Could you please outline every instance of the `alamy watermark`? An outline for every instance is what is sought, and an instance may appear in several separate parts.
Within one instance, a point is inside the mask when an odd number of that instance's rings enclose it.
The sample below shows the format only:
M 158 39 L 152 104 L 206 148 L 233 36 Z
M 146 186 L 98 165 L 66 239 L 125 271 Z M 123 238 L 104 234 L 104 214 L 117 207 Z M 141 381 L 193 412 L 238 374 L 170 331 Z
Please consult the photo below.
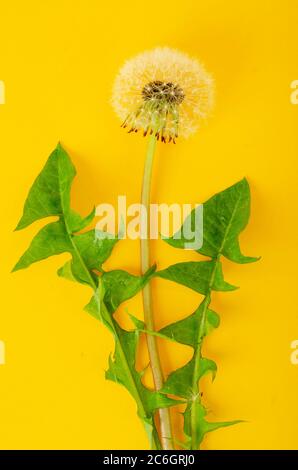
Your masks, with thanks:
M 294 365 L 298 365 L 298 340 L 293 340 L 291 344 L 291 348 L 292 350 L 290 358 L 291 363 Z
M 0 340 L 0 365 L 4 365 L 5 363 L 5 345 L 4 341 Z
M 4 81 L 0 80 L 0 105 L 3 104 L 5 104 L 5 86 Z
M 290 355 L 290 362 L 294 365 L 298 365 L 298 340 L 293 340 L 290 346 L 292 351 Z M 291 89 L 293 90 L 290 95 L 290 100 L 293 105 L 298 105 L 298 80 L 293 80 L 290 85 Z
M 106 236 L 112 236 L 117 233 L 119 238 L 124 239 L 153 239 L 173 237 L 174 240 L 181 240 L 184 248 L 188 249 L 197 250 L 201 248 L 203 243 L 203 204 L 196 204 L 194 209 L 191 204 L 182 204 L 174 203 L 170 205 L 164 203 L 160 204 L 150 204 L 149 213 L 145 206 L 139 203 L 127 205 L 127 200 L 125 195 L 119 195 L 117 201 L 117 207 L 107 203 L 99 204 L 96 208 L 96 216 L 100 218 L 96 225 L 96 232 L 99 237 Z
M 290 86 L 293 91 L 292 91 L 290 96 L 290 100 L 292 104 L 297 105 L 298 103 L 298 80 L 293 80 L 290 85 Z
M 4 365 L 5 363 L 5 345 L 4 341 L 0 340 L 0 365 Z M 5 104 L 5 86 L 4 81 L 0 80 L 0 105 L 3 104 Z

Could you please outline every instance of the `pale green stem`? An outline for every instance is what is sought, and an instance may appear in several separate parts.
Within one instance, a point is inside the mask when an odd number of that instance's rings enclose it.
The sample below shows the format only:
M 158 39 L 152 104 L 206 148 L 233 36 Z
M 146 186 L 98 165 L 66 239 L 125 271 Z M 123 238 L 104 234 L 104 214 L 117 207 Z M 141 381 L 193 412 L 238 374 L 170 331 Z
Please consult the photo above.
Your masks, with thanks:
M 141 201 L 142 205 L 146 210 L 147 220 L 141 219 L 141 228 L 146 222 L 146 236 L 142 232 L 141 243 L 141 269 L 143 275 L 150 267 L 150 200 L 153 160 L 156 147 L 156 137 L 152 135 L 149 140 L 144 170 Z M 160 390 L 164 384 L 164 380 L 155 336 L 149 334 L 146 336 L 151 367 L 156 391 Z M 166 407 L 158 410 L 160 425 L 160 438 L 163 449 L 168 450 L 173 449 L 173 441 L 171 428 L 170 413 Z M 152 303 L 152 292 L 150 282 L 143 288 L 143 297 L 144 319 L 147 330 L 155 331 Z

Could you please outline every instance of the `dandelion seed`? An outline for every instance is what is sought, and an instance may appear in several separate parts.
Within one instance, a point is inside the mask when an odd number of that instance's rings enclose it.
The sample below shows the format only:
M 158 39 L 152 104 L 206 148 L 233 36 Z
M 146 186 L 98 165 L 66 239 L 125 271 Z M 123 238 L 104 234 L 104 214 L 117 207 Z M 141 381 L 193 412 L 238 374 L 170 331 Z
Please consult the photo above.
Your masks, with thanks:
M 174 142 L 178 136 L 187 137 L 198 129 L 201 122 L 208 116 L 213 104 L 213 80 L 201 63 L 185 54 L 169 48 L 163 47 L 142 53 L 127 61 L 121 69 L 115 81 L 112 99 L 112 103 L 115 111 L 122 121 L 122 127 L 127 128 L 129 132 L 137 132 L 142 129 L 144 136 L 153 134 L 163 142 Z

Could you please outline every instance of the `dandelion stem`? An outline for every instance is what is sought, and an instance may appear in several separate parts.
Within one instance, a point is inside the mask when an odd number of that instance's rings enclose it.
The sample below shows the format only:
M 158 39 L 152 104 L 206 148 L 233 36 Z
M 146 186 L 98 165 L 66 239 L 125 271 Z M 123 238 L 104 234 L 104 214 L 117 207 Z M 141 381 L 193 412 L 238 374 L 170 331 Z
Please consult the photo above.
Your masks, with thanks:
M 141 219 L 141 227 L 146 226 L 146 237 L 142 233 L 141 242 L 141 268 L 143 275 L 150 267 L 150 200 L 153 160 L 157 143 L 155 135 L 150 135 L 144 169 L 141 201 L 146 210 L 147 217 L 146 224 Z M 156 339 L 155 335 L 147 334 L 146 336 L 151 367 L 156 391 L 162 388 L 164 381 Z M 158 409 L 160 424 L 160 438 L 163 449 L 168 450 L 173 449 L 173 443 L 169 410 L 166 408 Z M 153 332 L 155 330 L 153 313 L 151 284 L 147 283 L 143 290 L 143 299 L 144 317 L 146 329 Z

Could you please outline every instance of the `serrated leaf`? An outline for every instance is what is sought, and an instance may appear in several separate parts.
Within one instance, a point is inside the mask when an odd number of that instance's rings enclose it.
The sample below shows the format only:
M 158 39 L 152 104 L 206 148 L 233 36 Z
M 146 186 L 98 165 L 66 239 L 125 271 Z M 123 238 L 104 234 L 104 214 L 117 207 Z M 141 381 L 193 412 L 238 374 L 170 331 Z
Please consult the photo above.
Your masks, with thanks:
M 207 412 L 205 408 L 199 400 L 195 399 L 191 405 L 189 404 L 184 414 L 184 432 L 188 446 L 188 448 L 193 450 L 199 448 L 206 434 L 221 428 L 230 426 L 243 422 L 239 420 L 220 422 L 210 422 L 205 419 Z
M 72 258 L 63 265 L 58 271 L 59 276 L 87 284 L 93 289 L 94 294 L 86 309 L 89 313 L 102 322 L 112 333 L 115 339 L 115 353 L 110 358 L 110 367 L 106 374 L 107 378 L 125 386 L 137 402 L 138 413 L 143 421 L 154 448 L 160 449 L 160 443 L 156 429 L 153 415 L 156 409 L 172 406 L 180 402 L 169 398 L 163 394 L 147 389 L 142 383 L 142 374 L 136 370 L 135 363 L 139 334 L 139 328 L 129 331 L 122 329 L 112 315 L 120 304 L 140 291 L 152 276 L 155 270 L 154 266 L 143 276 L 135 276 L 121 270 L 105 272 L 101 266 L 109 257 L 118 238 L 93 229 L 83 233 L 76 233 L 86 228 L 92 222 L 94 215 L 94 210 L 84 219 L 70 208 L 70 192 L 75 170 L 67 154 L 59 144 L 49 158 L 44 168 L 33 184 L 26 201 L 22 218 L 17 226 L 18 230 L 26 227 L 35 221 L 50 216 L 57 216 L 58 220 L 45 225 L 38 233 L 27 250 L 16 265 L 14 270 L 23 269 L 38 261 L 60 253 L 69 252 Z
M 106 378 L 122 385 L 128 390 L 137 402 L 138 402 L 140 396 L 145 410 L 139 409 L 138 413 L 143 418 L 150 418 L 157 409 L 176 405 L 178 402 L 165 396 L 164 394 L 147 389 L 142 383 L 142 374 L 136 370 L 135 362 L 138 343 L 139 341 L 139 331 L 137 330 L 127 331 L 123 329 L 114 321 L 114 325 L 117 336 L 117 340 L 114 355 L 110 358 L 108 371 L 106 373 Z
M 125 271 L 119 270 L 104 272 L 100 278 L 100 281 L 97 288 L 88 304 L 85 308 L 85 310 L 98 320 L 102 320 L 103 311 L 107 313 L 103 315 L 106 319 L 111 318 L 114 312 L 116 311 L 120 304 L 134 296 L 139 292 L 150 279 L 156 267 L 151 267 L 144 276 L 135 276 Z M 143 326 L 143 322 L 140 322 L 139 326 Z
M 202 302 L 196 311 L 191 315 L 181 320 L 171 324 L 162 329 L 158 332 L 182 344 L 188 345 L 194 348 L 197 346 L 199 340 L 200 328 L 203 329 L 202 333 L 203 337 L 207 335 L 213 329 L 218 327 L 220 322 L 218 314 L 207 307 L 206 313 L 204 313 L 205 306 L 205 302 Z M 203 315 L 206 314 L 206 319 L 204 322 Z
M 102 279 L 105 291 L 105 298 L 104 300 L 107 307 L 110 312 L 114 312 L 118 307 L 121 303 L 135 295 L 139 292 L 150 279 L 152 276 L 156 268 L 154 265 L 145 275 L 141 277 L 132 275 L 124 271 L 120 270 L 116 270 L 105 273 L 102 277 Z
M 199 384 L 201 378 L 209 373 L 214 378 L 217 371 L 217 364 L 212 360 L 202 356 L 202 344 L 204 337 L 220 324 L 218 315 L 209 308 L 211 290 L 216 282 L 216 275 L 218 259 L 214 261 L 212 270 L 204 270 L 204 275 L 208 271 L 209 279 L 205 277 L 204 283 L 210 286 L 204 291 L 205 297 L 196 312 L 189 317 L 167 326 L 158 332 L 164 337 L 168 337 L 180 343 L 193 347 L 194 351 L 192 359 L 184 366 L 172 372 L 168 377 L 161 391 L 164 393 L 184 398 L 187 400 L 188 404 L 184 414 L 185 444 L 187 448 L 194 450 L 198 448 L 206 433 L 221 427 L 228 426 L 237 422 L 217 423 L 213 423 L 209 424 L 204 418 L 203 412 L 204 408 L 201 404 L 201 396 Z M 219 284 L 222 285 L 223 279 L 219 274 Z M 186 284 L 184 279 L 182 283 Z
M 85 217 L 82 218 L 81 215 L 70 209 L 71 215 L 70 219 L 71 223 L 70 227 L 72 232 L 78 232 L 85 229 L 87 227 L 91 224 L 95 216 L 95 208 L 93 208 L 91 212 Z M 96 238 L 98 238 L 97 233 L 96 234 Z M 107 239 L 107 234 L 106 237 Z
M 82 233 L 77 233 L 88 227 L 94 217 L 94 208 L 87 217 L 82 217 L 70 208 L 70 190 L 75 173 L 75 169 L 69 157 L 59 144 L 49 158 L 44 168 L 35 181 L 26 200 L 23 215 L 16 230 L 24 228 L 37 220 L 55 215 L 59 220 L 50 223 L 41 229 L 13 270 L 22 269 L 50 256 L 66 252 L 71 253 L 71 259 L 57 272 L 60 276 L 90 285 L 94 292 L 93 298 L 85 309 L 100 321 L 113 333 L 115 340 L 115 353 L 110 357 L 107 378 L 123 385 L 136 400 L 138 411 L 148 433 L 153 448 L 160 449 L 160 443 L 154 421 L 154 413 L 156 409 L 176 405 L 179 401 L 168 398 L 165 393 L 179 396 L 187 401 L 187 406 L 184 416 L 184 428 L 186 439 L 186 448 L 195 449 L 199 447 L 206 433 L 239 422 L 235 421 L 212 423 L 205 419 L 206 411 L 201 402 L 201 394 L 199 388 L 199 380 L 208 373 L 215 375 L 217 366 L 213 361 L 202 356 L 201 350 L 203 338 L 220 322 L 216 313 L 209 309 L 211 290 L 227 291 L 236 288 L 224 281 L 220 259 L 221 254 L 234 262 L 245 263 L 258 259 L 242 255 L 239 245 L 239 235 L 246 225 L 249 217 L 249 189 L 246 179 L 216 195 L 204 204 L 204 234 L 203 247 L 197 252 L 211 257 L 210 261 L 179 263 L 154 275 L 177 282 L 206 296 L 197 312 L 189 317 L 165 328 L 158 333 L 162 337 L 168 337 L 194 348 L 194 354 L 189 363 L 170 374 L 161 393 L 147 389 L 142 382 L 142 372 L 137 371 L 135 362 L 140 332 L 145 330 L 143 323 L 133 317 L 135 329 L 128 331 L 121 328 L 113 315 L 120 304 L 140 291 L 153 275 L 156 267 L 148 271 L 145 276 L 139 277 L 120 270 L 105 272 L 101 266 L 110 255 L 117 239 L 93 230 Z M 175 240 L 175 235 L 168 243 L 181 248 L 189 247 L 190 240 Z
M 198 381 L 206 374 L 211 373 L 214 379 L 217 368 L 215 362 L 209 359 L 202 357 L 201 352 L 201 347 L 203 339 L 213 328 L 219 326 L 219 318 L 217 314 L 208 308 L 208 302 L 205 298 L 195 313 L 188 317 L 178 322 L 172 324 L 162 329 L 159 333 L 172 339 L 180 343 L 193 347 L 194 351 L 193 357 L 187 364 L 171 373 L 168 377 L 161 392 L 182 397 L 192 401 L 193 397 L 198 394 Z
M 162 393 L 168 394 L 184 398 L 189 401 L 192 401 L 193 396 L 197 394 L 197 385 L 194 380 L 198 381 L 204 376 L 210 373 L 214 379 L 217 369 L 216 363 L 210 359 L 199 357 L 196 363 L 196 355 L 191 359 L 187 364 L 171 373 L 168 377 L 164 385 L 161 390 Z
M 12 270 L 15 271 L 29 267 L 33 263 L 43 260 L 51 256 L 60 254 L 66 252 L 72 252 L 73 247 L 69 237 L 67 235 L 65 224 L 61 221 L 57 221 L 49 224 L 42 228 L 35 237 L 26 251 Z
M 60 268 L 57 271 L 58 276 L 71 281 L 76 282 L 78 282 L 77 281 L 72 272 L 72 262 L 73 261 L 69 260 Z
M 232 261 L 243 264 L 256 261 L 260 258 L 253 257 L 249 257 L 242 255 L 239 245 L 239 236 L 246 226 L 248 222 L 250 213 L 250 191 L 248 183 L 246 179 L 242 180 L 230 187 L 212 197 L 203 204 L 203 246 L 197 251 L 202 254 L 214 258 L 221 254 Z M 177 233 L 172 237 L 164 240 L 169 244 L 177 248 L 184 248 L 191 242 L 183 237 L 183 224 L 178 232 L 182 234 L 182 238 L 177 239 Z M 196 229 L 195 224 L 195 208 L 191 215 L 191 226 L 193 232 Z M 200 226 L 197 230 L 201 230 Z
M 190 288 L 195 291 L 204 295 L 207 295 L 210 289 L 217 291 L 231 291 L 237 289 L 237 287 L 225 282 L 223 277 L 221 263 L 214 260 L 208 261 L 188 262 L 178 263 L 156 273 L 156 276 L 178 283 Z
M 33 184 L 25 203 L 23 215 L 17 227 L 18 230 L 26 227 L 36 220 L 50 216 L 58 216 L 60 220 L 48 224 L 39 231 L 24 254 L 15 266 L 13 271 L 26 268 L 34 263 L 52 256 L 67 252 L 71 254 L 73 260 L 58 271 L 59 275 L 90 285 L 92 288 L 96 288 L 97 277 L 93 270 L 101 270 L 102 263 L 109 257 L 118 238 L 112 238 L 106 234 L 100 233 L 94 229 L 80 234 L 74 232 L 85 229 L 91 222 L 94 216 L 94 208 L 85 219 L 70 208 L 70 192 L 73 179 L 76 173 L 73 165 L 68 155 L 59 143 L 49 158 L 44 168 Z
M 248 223 L 250 211 L 250 192 L 248 182 L 244 179 L 229 188 L 215 195 L 203 204 L 203 246 L 196 252 L 211 257 L 210 261 L 182 263 L 177 264 L 157 273 L 157 276 L 182 284 L 205 296 L 205 298 L 197 311 L 189 317 L 167 327 L 159 332 L 162 337 L 168 337 L 183 344 L 188 344 L 194 348 L 194 354 L 191 360 L 184 366 L 170 374 L 162 390 L 163 392 L 187 398 L 188 405 L 184 414 L 186 445 L 189 449 L 197 449 L 206 433 L 221 427 L 228 426 L 237 422 L 210 423 L 205 420 L 206 411 L 201 402 L 201 395 L 199 385 L 200 378 L 210 372 L 214 378 L 216 371 L 216 365 L 213 361 L 202 357 L 202 341 L 204 337 L 213 327 L 218 325 L 218 318 L 216 314 L 211 317 L 209 308 L 212 290 L 226 291 L 235 289 L 235 287 L 225 282 L 222 273 L 221 256 L 238 263 L 249 263 L 259 259 L 242 255 L 239 244 L 239 236 Z M 192 232 L 198 231 L 193 239 L 200 239 L 201 226 L 196 227 L 196 209 L 194 209 L 182 226 L 174 236 L 164 240 L 169 244 L 177 248 L 189 249 L 191 240 L 184 238 L 185 224 L 189 224 Z
M 142 372 L 137 371 L 135 362 L 139 340 L 140 330 L 144 329 L 144 324 L 139 320 L 131 316 L 136 326 L 136 329 L 129 331 L 122 329 L 112 315 L 116 309 L 121 303 L 134 295 L 143 288 L 144 284 L 152 275 L 153 270 L 151 268 L 142 278 L 138 278 L 138 283 L 135 276 L 123 276 L 123 272 L 120 273 L 115 271 L 108 273 L 104 273 L 100 279 L 98 288 L 91 301 L 86 308 L 88 312 L 102 321 L 112 332 L 115 338 L 115 351 L 109 360 L 109 368 L 106 373 L 106 378 L 122 385 L 126 388 L 135 400 L 137 404 L 138 414 L 142 420 L 151 440 L 154 444 L 153 448 L 160 448 L 154 420 L 154 412 L 158 409 L 173 406 L 182 402 L 172 399 L 159 392 L 149 390 L 142 384 Z M 124 291 L 118 296 L 118 283 L 119 279 L 125 279 L 125 288 L 128 292 L 123 296 Z
M 75 169 L 67 154 L 59 143 L 54 151 L 53 151 L 41 173 L 37 177 L 30 191 L 25 203 L 23 215 L 15 230 L 23 229 L 37 220 L 50 216 L 58 216 L 70 212 L 70 190 L 73 179 L 76 173 Z

